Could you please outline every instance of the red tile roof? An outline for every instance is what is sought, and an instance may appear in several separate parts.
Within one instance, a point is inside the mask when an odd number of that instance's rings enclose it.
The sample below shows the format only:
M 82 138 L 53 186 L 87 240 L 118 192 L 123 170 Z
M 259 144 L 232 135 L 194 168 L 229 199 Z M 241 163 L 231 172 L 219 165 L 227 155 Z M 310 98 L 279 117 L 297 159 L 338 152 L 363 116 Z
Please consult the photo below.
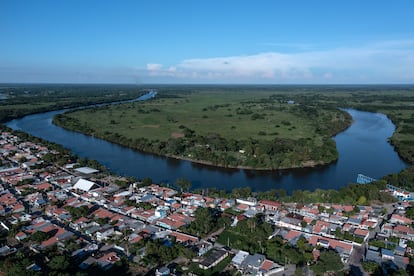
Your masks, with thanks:
M 190 242 L 194 243 L 194 242 L 198 241 L 198 238 L 193 236 L 177 232 L 173 231 L 170 235 L 176 237 L 176 241 L 181 242 Z
M 369 233 L 369 231 L 367 230 L 365 230 L 357 228 L 354 232 L 355 235 L 366 237 Z
M 131 240 L 130 241 L 131 244 L 133 244 L 138 242 L 143 239 L 143 237 L 139 235 L 138 236 Z
M 412 224 L 412 220 L 406 217 L 396 214 L 392 214 L 391 219 L 389 220 L 394 221 L 400 222 L 406 224 Z
M 316 246 L 318 242 L 318 240 L 324 240 L 328 241 L 331 248 L 335 249 L 336 247 L 340 247 L 344 249 L 349 252 L 352 251 L 352 244 L 346 243 L 342 241 L 337 240 L 325 237 L 318 236 L 316 235 L 312 235 L 308 241 L 311 245 Z
M 301 235 L 301 232 L 299 231 L 294 230 L 290 230 L 285 237 L 286 240 L 291 240 Z
M 268 200 L 261 200 L 259 203 L 259 205 L 266 205 L 271 206 L 277 208 L 281 207 L 281 203 L 276 201 Z
M 275 264 L 271 261 L 266 259 L 262 264 L 260 268 L 261 269 L 265 271 L 269 271 L 274 265 Z
M 107 254 L 98 259 L 98 261 L 103 262 L 108 261 L 106 262 L 114 263 L 120 259 L 115 252 L 111 252 Z
M 41 183 L 43 184 L 34 185 L 34 187 L 38 190 L 48 190 L 53 188 L 53 186 L 49 183 Z
M 93 213 L 94 216 L 100 218 L 112 218 L 115 214 L 112 212 L 102 208 L 100 208 L 94 212 Z

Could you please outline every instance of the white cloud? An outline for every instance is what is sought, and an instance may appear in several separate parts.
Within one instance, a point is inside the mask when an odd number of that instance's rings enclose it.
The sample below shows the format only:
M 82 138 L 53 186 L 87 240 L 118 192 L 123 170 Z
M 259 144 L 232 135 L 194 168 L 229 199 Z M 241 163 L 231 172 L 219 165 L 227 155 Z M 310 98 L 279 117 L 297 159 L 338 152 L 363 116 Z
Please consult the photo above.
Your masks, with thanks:
M 170 67 L 165 67 L 160 64 L 147 64 L 148 75 L 155 78 L 159 77 L 182 82 L 189 80 L 203 82 L 216 82 L 243 83 L 254 82 L 277 83 L 323 83 L 327 82 L 338 83 L 355 83 L 363 81 L 368 83 L 393 82 L 414 82 L 414 41 L 392 41 L 378 42 L 351 48 L 340 48 L 321 51 L 304 51 L 293 53 L 267 52 L 250 55 L 206 58 L 196 58 L 184 60 Z
M 162 64 L 150 63 L 149 65 L 148 63 L 146 67 L 148 71 L 157 71 L 161 70 L 162 66 Z

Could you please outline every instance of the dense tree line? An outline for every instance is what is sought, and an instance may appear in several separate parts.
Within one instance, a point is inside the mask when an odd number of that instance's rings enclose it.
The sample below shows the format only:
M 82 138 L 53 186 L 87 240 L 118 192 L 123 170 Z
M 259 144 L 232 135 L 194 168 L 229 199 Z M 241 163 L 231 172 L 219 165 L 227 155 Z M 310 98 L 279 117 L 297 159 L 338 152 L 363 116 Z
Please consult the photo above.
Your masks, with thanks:
M 257 192 L 253 192 L 250 187 L 235 188 L 231 191 L 219 190 L 215 188 L 198 189 L 193 191 L 197 193 L 215 197 L 226 198 L 243 198 L 254 197 L 259 200 L 265 199 L 270 200 L 275 200 L 284 202 L 313 203 L 332 203 L 339 204 L 362 205 L 366 205 L 377 202 L 389 203 L 397 200 L 395 198 L 385 191 L 386 187 L 386 180 L 380 180 L 376 182 L 364 185 L 351 183 L 337 190 L 316 189 L 315 191 L 303 190 L 294 190 L 291 195 L 287 194 L 286 190 L 282 189 L 274 189 L 267 191 Z
M 7 100 L 0 100 L 0 122 L 3 122 L 30 114 L 45 112 L 65 108 L 70 108 L 110 102 L 134 99 L 145 93 L 145 89 L 131 85 L 34 85 L 15 85 L 8 87 L 3 87 L 1 90 L 3 95 L 7 96 Z
M 391 174 L 384 177 L 385 180 L 390 184 L 410 191 L 414 191 L 414 166 L 411 166 L 407 168 L 398 173 Z

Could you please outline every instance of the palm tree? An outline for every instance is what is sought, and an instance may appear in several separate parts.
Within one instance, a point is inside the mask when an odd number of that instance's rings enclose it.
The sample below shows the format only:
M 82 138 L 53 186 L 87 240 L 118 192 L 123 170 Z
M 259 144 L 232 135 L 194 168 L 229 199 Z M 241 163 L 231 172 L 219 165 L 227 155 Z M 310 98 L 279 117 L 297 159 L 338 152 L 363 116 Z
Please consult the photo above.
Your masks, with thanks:
M 253 219 L 249 219 L 248 221 L 247 219 L 247 224 L 251 231 L 252 233 L 255 228 L 256 226 L 256 221 Z

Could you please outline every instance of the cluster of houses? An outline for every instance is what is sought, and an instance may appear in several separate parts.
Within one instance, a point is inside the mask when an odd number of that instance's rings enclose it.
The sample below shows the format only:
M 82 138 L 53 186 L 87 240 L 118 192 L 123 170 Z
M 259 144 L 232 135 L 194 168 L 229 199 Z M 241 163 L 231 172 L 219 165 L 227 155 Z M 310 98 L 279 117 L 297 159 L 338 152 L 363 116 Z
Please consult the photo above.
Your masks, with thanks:
M 211 269 L 230 254 L 234 254 L 231 264 L 243 274 L 270 275 L 283 272 L 284 267 L 269 260 L 263 255 L 228 249 L 218 248 L 210 242 L 182 232 L 180 229 L 194 221 L 194 212 L 200 207 L 210 207 L 224 210 L 231 208 L 239 213 L 233 217 L 233 226 L 243 219 L 253 217 L 260 213 L 265 215 L 266 221 L 274 225 L 275 229 L 273 236 L 279 236 L 294 246 L 300 238 L 305 238 L 314 248 L 314 260 L 318 260 L 318 252 L 324 248 L 336 250 L 345 264 L 349 261 L 355 246 L 363 247 L 373 238 L 389 242 L 390 237 L 398 238 L 399 243 L 388 248 L 368 247 L 365 259 L 376 262 L 392 261 L 399 267 L 405 268 L 408 262 L 408 255 L 412 253 L 406 241 L 414 241 L 414 231 L 411 220 L 404 216 L 404 210 L 410 205 L 405 203 L 399 205 L 388 221 L 383 216 L 383 209 L 367 206 L 353 206 L 329 204 L 312 204 L 306 205 L 294 203 L 287 204 L 270 200 L 214 198 L 192 193 L 179 193 L 173 189 L 153 184 L 144 187 L 134 184 L 123 190 L 109 178 L 94 178 L 98 171 L 87 167 L 78 168 L 74 163 L 64 167 L 46 166 L 41 158 L 48 154 L 57 154 L 45 147 L 31 142 L 22 141 L 11 133 L 3 132 L 0 137 L 0 225 L 7 231 L 11 231 L 13 225 L 21 225 L 14 237 L 18 242 L 29 246 L 33 250 L 39 252 L 44 249 L 53 246 L 65 247 L 68 242 L 75 240 L 81 248 L 72 252 L 73 256 L 81 260 L 79 268 L 85 269 L 94 264 L 98 265 L 104 269 L 108 269 L 124 255 L 129 255 L 131 246 L 138 243 L 146 237 L 165 239 L 173 239 L 194 249 L 200 258 L 199 267 L 205 269 Z M 0 255 L 4 256 L 15 253 L 16 249 L 7 244 L 0 248 Z M 34 242 L 31 237 L 38 232 L 46 233 L 46 238 L 39 242 Z M 207 257 L 202 257 L 207 251 L 211 251 Z
M 239 250 L 232 260 L 232 265 L 240 271 L 244 275 L 264 275 L 262 276 L 273 275 L 279 273 L 283 273 L 284 267 L 266 258 L 264 255 L 256 253 L 252 255 L 245 251 Z

